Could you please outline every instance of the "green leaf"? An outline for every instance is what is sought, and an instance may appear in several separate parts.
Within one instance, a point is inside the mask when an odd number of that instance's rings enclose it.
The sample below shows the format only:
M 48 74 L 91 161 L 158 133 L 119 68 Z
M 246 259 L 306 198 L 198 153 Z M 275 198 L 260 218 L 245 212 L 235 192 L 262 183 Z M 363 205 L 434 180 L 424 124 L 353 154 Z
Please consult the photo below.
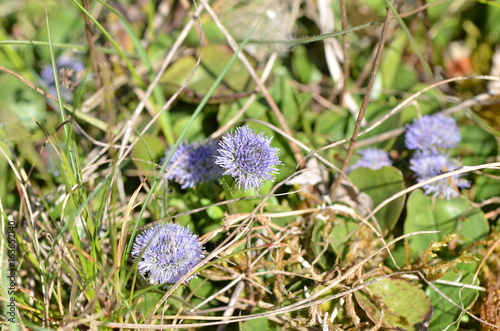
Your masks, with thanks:
M 403 52 L 407 43 L 407 39 L 404 31 L 400 30 L 392 37 L 390 44 L 385 47 L 384 55 L 381 62 L 381 72 L 385 88 L 397 88 L 399 91 L 400 87 L 398 86 L 393 86 L 394 81 L 399 69 Z
M 330 242 L 331 247 L 338 256 L 343 255 L 347 246 L 348 240 L 356 240 L 350 236 L 353 231 L 359 226 L 359 222 L 355 221 L 351 219 L 348 219 L 342 222 L 336 222 L 333 227 L 332 231 L 330 234 L 331 237 Z
M 294 126 L 298 121 L 300 113 L 299 105 L 297 103 L 295 96 L 297 92 L 291 85 L 292 81 L 289 77 L 288 71 L 287 73 L 278 76 L 277 74 L 275 86 L 280 90 L 281 99 L 279 105 L 290 126 Z
M 233 119 L 238 112 L 244 105 L 248 100 L 248 98 L 242 98 L 230 103 L 224 103 L 220 104 L 217 114 L 218 121 L 220 126 L 222 126 Z M 269 111 L 269 107 L 264 103 L 258 102 L 254 102 L 247 108 L 246 114 L 249 118 L 262 119 Z
M 239 188 L 234 178 L 228 175 L 224 175 L 221 179 L 220 182 L 223 188 L 226 200 L 236 200 L 227 204 L 228 209 L 231 214 L 245 213 L 254 208 L 257 203 L 254 199 L 243 199 L 251 196 L 256 195 L 255 189 L 250 189 L 246 191 L 242 188 Z
M 306 47 L 302 45 L 298 45 L 294 47 L 291 57 L 291 63 L 293 71 L 296 76 L 301 83 L 306 84 L 310 83 L 316 77 L 320 78 L 321 74 L 315 66 L 308 55 Z
M 413 66 L 408 65 L 403 63 L 399 68 L 395 75 L 393 85 L 395 89 L 402 91 L 408 90 L 414 86 L 418 81 L 418 75 Z
M 459 237 L 457 242 L 464 246 L 468 246 L 481 239 L 485 239 L 489 232 L 489 227 L 488 222 L 481 210 L 473 206 L 469 200 L 462 196 L 448 200 L 430 197 L 424 194 L 423 190 L 417 190 L 410 194 L 407 205 L 407 215 L 404 226 L 404 232 L 409 233 L 417 231 L 427 231 L 436 230 L 440 233 L 418 235 L 410 238 L 410 246 L 414 255 L 419 257 L 427 247 L 431 241 L 439 242 L 443 236 L 452 233 L 457 233 Z
M 201 278 L 193 278 L 195 279 L 191 279 L 189 283 L 189 287 L 191 290 L 197 297 L 205 299 L 206 298 L 214 292 L 214 288 L 213 284 L 205 279 Z
M 17 120 L 23 124 L 27 129 L 32 130 L 39 128 L 35 122 L 36 120 L 41 124 L 45 123 L 46 116 L 45 109 L 44 111 L 45 104 L 42 96 L 36 92 L 26 87 L 26 85 L 9 75 L 3 75 L 0 80 L 0 96 L 1 102 L 0 113 L 0 117 L 4 123 L 10 125 Z
M 139 169 L 147 171 L 153 171 L 156 169 L 155 160 L 159 160 L 164 154 L 166 150 L 165 143 L 157 136 L 146 134 L 142 136 L 142 137 L 132 149 L 132 161 L 137 167 Z
M 415 101 L 417 104 L 408 105 L 401 114 L 401 119 L 402 123 L 410 123 L 414 120 L 424 115 L 432 113 L 439 109 L 440 105 L 439 101 L 441 97 L 440 92 L 433 89 L 425 92 L 419 99 Z M 428 86 L 422 83 L 416 83 L 411 89 L 410 91 L 415 92 L 419 92 L 424 89 L 428 87 Z
M 387 114 L 387 107 L 395 107 L 398 101 L 391 97 L 387 102 L 381 103 L 372 103 L 367 107 L 366 112 L 366 118 L 369 122 L 373 122 Z M 401 114 L 396 114 L 386 119 L 377 127 L 363 136 L 363 139 L 368 139 L 368 138 L 380 135 L 392 130 L 397 127 L 401 126 Z M 390 148 L 393 144 L 397 137 L 395 137 L 384 143 L 378 143 L 373 147 L 386 148 Z
M 224 210 L 219 206 L 212 206 L 207 209 L 207 215 L 213 220 L 221 220 L 224 216 Z
M 384 167 L 378 170 L 374 170 L 367 168 L 359 168 L 350 172 L 348 176 L 354 184 L 360 191 L 368 194 L 373 200 L 375 207 L 388 198 L 405 189 L 402 173 L 397 169 L 393 167 Z M 380 210 L 375 215 L 380 226 L 385 234 L 393 228 L 398 220 L 403 208 L 405 197 L 400 197 L 387 205 Z
M 500 184 L 500 171 L 494 170 L 485 169 L 484 171 L 485 175 L 478 176 L 475 182 L 475 195 L 474 199 L 476 202 L 480 202 L 490 198 L 498 196 L 499 189 L 498 188 Z
M 493 44 L 500 42 L 500 34 L 498 31 L 498 23 L 500 19 L 500 9 L 498 3 L 486 1 L 483 2 L 489 7 L 485 10 L 486 18 L 484 29 L 483 33 L 489 36 Z
M 417 286 L 404 280 L 395 278 L 387 278 L 368 286 L 371 296 L 362 291 L 355 292 L 355 297 L 358 303 L 363 309 L 370 319 L 375 323 L 379 320 L 381 310 L 384 309 L 384 314 L 382 328 L 397 330 L 402 330 L 415 331 L 420 330 L 418 326 L 427 322 L 433 313 L 431 302 L 423 290 Z
M 268 319 L 267 317 L 263 317 L 261 318 L 253 319 L 239 323 L 239 327 L 240 331 L 250 331 L 263 330 L 267 330 L 268 328 Z
M 186 133 L 184 139 L 191 143 L 198 141 L 200 141 L 205 138 L 203 131 L 204 125 L 202 116 L 197 116 L 199 117 L 194 118 L 192 123 L 188 128 Z M 187 115 L 181 117 L 176 119 L 174 129 L 174 137 L 179 137 L 184 129 L 188 126 L 188 124 L 192 119 L 192 115 L 187 114 Z
M 52 2 L 52 5 L 56 5 L 58 7 L 50 11 L 49 16 L 51 39 L 54 43 L 58 43 L 72 41 L 76 40 L 76 36 L 80 36 L 85 28 L 85 23 L 77 9 L 71 5 L 61 6 L 56 2 Z M 37 28 L 34 40 L 39 40 L 46 41 L 48 32 L 47 26 L 44 24 Z M 40 8 L 30 8 L 34 10 L 27 13 L 28 19 L 33 22 L 35 22 L 40 19 Z M 42 59 L 49 60 L 50 58 L 49 47 L 40 47 L 36 50 Z M 57 58 L 60 54 L 59 51 L 55 54 Z
M 336 112 L 331 111 L 327 112 L 324 112 L 317 117 L 315 125 L 314 125 L 316 133 L 323 135 L 330 141 L 335 141 L 343 139 L 350 134 L 350 128 L 353 121 L 352 117 L 340 114 Z
M 210 45 L 203 48 L 202 53 L 202 59 L 200 65 L 195 71 L 181 95 L 184 100 L 189 102 L 198 103 L 206 95 L 218 76 L 220 76 L 233 54 L 231 50 L 225 46 L 221 45 Z M 210 102 L 215 103 L 231 101 L 241 97 L 238 93 L 247 92 L 249 93 L 253 91 L 255 85 L 244 65 L 237 58 L 231 66 L 225 75 L 222 81 L 211 96 Z M 189 77 L 196 66 L 197 59 L 193 56 L 188 56 L 180 59 L 170 66 L 162 77 L 160 81 L 166 93 L 170 95 L 174 93 Z M 255 62 L 250 60 L 251 64 L 255 66 Z
M 351 234 L 359 227 L 359 222 L 352 219 L 347 219 L 339 215 L 336 217 L 331 217 L 326 220 L 320 217 L 313 218 L 313 227 L 310 240 L 308 240 L 309 246 L 307 250 L 311 252 L 316 260 L 319 255 L 318 264 L 325 270 L 329 270 L 332 266 L 332 261 L 325 252 L 325 246 L 328 244 L 329 248 L 326 252 L 330 252 L 332 251 L 339 257 L 343 257 L 348 251 L 350 249 L 349 244 L 358 240 Z
M 332 238 L 336 237 L 331 233 L 332 229 L 332 222 L 325 222 L 324 220 L 316 218 L 314 221 L 314 225 L 311 234 L 311 240 L 308 241 L 310 245 L 308 251 L 311 251 L 315 259 L 317 259 L 318 263 L 322 268 L 326 270 L 328 269 L 328 265 L 324 250 L 326 243 L 333 239 Z
M 457 146 L 460 151 L 460 155 L 464 155 L 461 160 L 464 165 L 475 165 L 485 163 L 487 158 L 496 154 L 498 148 L 495 137 L 491 134 L 485 131 L 476 125 L 469 125 L 461 127 L 462 142 Z
M 451 303 L 440 294 L 436 292 L 430 285 L 425 291 L 431 300 L 434 308 L 434 313 L 429 326 L 429 331 L 438 331 L 445 330 L 450 331 L 457 330 L 460 324 L 459 321 L 462 314 L 462 310 Z M 478 299 L 479 291 L 475 289 L 463 288 L 456 286 L 445 284 L 434 284 L 438 289 L 459 306 L 467 309 Z M 459 281 L 464 284 L 469 284 L 478 285 L 478 281 L 473 282 L 474 272 L 465 272 L 463 278 Z M 458 275 L 450 271 L 443 276 L 442 280 L 457 281 Z M 474 263 L 473 265 L 467 265 L 467 267 L 471 266 L 477 268 Z

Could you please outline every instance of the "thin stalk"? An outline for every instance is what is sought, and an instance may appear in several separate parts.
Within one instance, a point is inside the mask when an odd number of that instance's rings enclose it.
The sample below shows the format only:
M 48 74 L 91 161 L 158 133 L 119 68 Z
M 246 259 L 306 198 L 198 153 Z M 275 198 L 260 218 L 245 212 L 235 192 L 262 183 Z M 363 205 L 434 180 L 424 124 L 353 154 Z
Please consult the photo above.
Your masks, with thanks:
M 340 172 L 332 186 L 330 195 L 333 202 L 335 199 L 336 193 L 345 174 L 349 161 L 352 156 L 354 149 L 365 113 L 371 97 L 371 92 L 375 79 L 381 60 L 386 38 L 388 30 L 389 23 L 391 16 L 391 11 L 388 10 L 386 14 L 385 21 L 382 31 L 372 72 L 368 84 L 355 125 L 354 131 L 350 140 L 346 156 Z

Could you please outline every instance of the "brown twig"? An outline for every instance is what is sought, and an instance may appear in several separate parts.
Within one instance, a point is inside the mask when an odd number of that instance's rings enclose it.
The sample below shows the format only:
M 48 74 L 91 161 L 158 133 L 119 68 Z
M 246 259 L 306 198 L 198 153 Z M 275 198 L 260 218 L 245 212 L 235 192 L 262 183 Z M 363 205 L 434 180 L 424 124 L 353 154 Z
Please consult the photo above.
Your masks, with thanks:
M 346 156 L 339 175 L 332 186 L 330 195 L 333 201 L 335 198 L 335 194 L 337 190 L 340 185 L 343 175 L 345 172 L 350 159 L 353 153 L 354 149 L 365 113 L 370 100 L 371 91 L 374 83 L 376 74 L 378 70 L 381 60 L 387 34 L 391 13 L 388 9 L 386 15 L 381 35 L 380 42 L 379 42 L 376 56 L 373 69 L 366 90 L 356 122 L 353 134 L 350 140 L 349 145 Z
M 2 71 L 11 75 L 16 78 L 24 84 L 32 89 L 37 92 L 48 98 L 52 99 L 57 102 L 58 100 L 57 98 L 47 93 L 43 90 L 20 75 L 13 71 L 5 67 L 0 65 L 0 71 Z
M 89 56 L 91 60 L 92 65 L 92 69 L 94 73 L 94 79 L 96 87 L 96 90 L 99 90 L 101 86 L 101 82 L 99 74 L 99 69 L 95 52 L 95 48 L 92 36 L 92 23 L 88 15 L 84 15 L 85 25 L 85 33 L 87 41 L 89 48 Z M 83 6 L 86 11 L 90 12 L 89 0 L 83 0 L 82 2 Z

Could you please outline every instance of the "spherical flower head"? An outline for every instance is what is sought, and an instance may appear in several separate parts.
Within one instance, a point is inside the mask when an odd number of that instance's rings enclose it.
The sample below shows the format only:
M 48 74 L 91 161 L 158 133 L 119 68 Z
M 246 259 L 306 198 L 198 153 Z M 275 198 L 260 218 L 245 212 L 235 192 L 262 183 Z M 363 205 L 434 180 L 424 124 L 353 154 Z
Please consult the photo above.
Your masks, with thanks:
M 204 251 L 198 237 L 187 228 L 178 224 L 169 223 L 157 225 L 145 231 L 136 237 L 132 251 L 132 255 L 138 263 L 138 271 L 152 284 L 156 284 L 175 283 L 198 264 L 204 257 Z M 190 279 L 197 276 L 193 275 L 186 280 L 186 282 Z
M 71 57 L 64 56 L 56 59 L 56 66 L 58 74 L 61 94 L 62 98 L 68 101 L 72 101 L 73 97 L 73 92 L 80 83 L 85 67 L 81 62 Z M 54 73 L 51 65 L 45 65 L 41 71 L 40 76 L 47 86 L 50 94 L 57 95 Z
M 361 157 L 356 164 L 349 169 L 352 170 L 362 167 L 366 168 L 370 168 L 374 170 L 377 170 L 385 166 L 391 166 L 392 164 L 387 152 L 383 150 L 375 148 L 369 148 L 358 151 Z
M 220 148 L 218 149 L 219 155 L 217 154 L 215 163 L 224 169 L 224 175 L 231 175 L 236 181 L 238 187 L 247 190 L 251 188 L 259 189 L 263 184 L 264 180 L 275 180 L 272 174 L 279 173 L 275 166 L 282 165 L 277 155 L 279 150 L 270 146 L 272 138 L 265 137 L 263 132 L 259 134 L 257 131 L 247 126 L 243 126 L 236 129 L 234 133 L 223 136 L 219 143 Z
M 453 118 L 446 117 L 440 113 L 433 115 L 427 115 L 406 126 L 407 130 L 405 138 L 405 143 L 408 149 L 427 150 L 437 152 L 440 150 L 448 148 L 453 148 L 461 141 L 461 135 L 458 126 Z
M 181 188 L 183 189 L 214 180 L 218 180 L 222 175 L 222 169 L 214 163 L 215 160 L 213 156 L 216 154 L 218 146 L 217 141 L 210 141 L 205 144 L 189 144 L 185 142 L 181 143 L 178 149 L 176 149 L 167 167 L 169 174 L 168 178 L 181 184 Z M 167 156 L 171 151 L 168 150 L 165 155 Z
M 463 165 L 456 159 L 452 158 L 448 155 L 443 153 L 435 153 L 428 151 L 417 151 L 410 161 L 410 169 L 414 171 L 417 177 L 417 181 L 421 182 L 442 174 L 449 171 L 455 170 Z M 453 198 L 459 195 L 457 188 L 465 188 L 470 186 L 470 182 L 461 178 L 461 175 L 456 175 L 449 178 L 442 179 L 423 186 L 425 193 L 435 196 L 443 197 L 447 199 Z

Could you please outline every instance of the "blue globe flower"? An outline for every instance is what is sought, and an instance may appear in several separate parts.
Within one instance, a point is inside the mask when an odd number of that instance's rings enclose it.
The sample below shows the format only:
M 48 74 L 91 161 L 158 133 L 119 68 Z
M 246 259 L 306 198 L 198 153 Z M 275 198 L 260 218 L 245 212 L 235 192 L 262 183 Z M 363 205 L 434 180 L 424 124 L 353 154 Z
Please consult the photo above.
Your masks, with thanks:
M 73 92 L 80 83 L 85 67 L 81 62 L 71 57 L 64 56 L 56 59 L 56 65 L 59 79 L 60 91 L 63 99 L 70 102 L 73 100 Z M 53 70 L 51 65 L 45 65 L 40 74 L 41 78 L 47 86 L 50 94 L 57 96 L 56 84 Z
M 214 156 L 217 152 L 217 141 L 210 141 L 205 144 L 189 144 L 185 142 L 181 143 L 178 148 L 174 153 L 167 166 L 167 170 L 169 171 L 169 179 L 174 180 L 181 184 L 181 188 L 183 189 L 207 182 L 220 179 L 222 175 L 222 170 L 219 166 L 215 164 L 215 160 Z M 168 150 L 165 155 L 169 154 L 170 150 Z
M 452 158 L 448 155 L 443 153 L 435 153 L 428 151 L 417 151 L 411 159 L 410 162 L 410 169 L 414 171 L 417 177 L 417 181 L 421 182 L 442 174 L 448 171 L 455 170 L 463 165 L 456 159 Z M 437 181 L 423 186 L 423 188 L 426 194 L 430 194 L 448 199 L 456 197 L 459 195 L 457 188 L 465 188 L 470 186 L 470 182 L 460 177 L 463 175 L 457 175 L 452 177 L 443 179 Z
M 392 164 L 387 152 L 383 150 L 375 148 L 369 148 L 358 151 L 361 157 L 356 164 L 349 169 L 352 170 L 362 167 L 366 168 L 370 168 L 374 170 L 377 170 L 385 166 L 391 166 Z
M 407 130 L 405 137 L 405 143 L 408 149 L 427 150 L 437 152 L 442 149 L 453 148 L 461 141 L 461 135 L 458 126 L 453 118 L 446 117 L 440 113 L 433 115 L 427 115 L 406 126 Z
M 132 251 L 132 255 L 138 263 L 138 271 L 152 284 L 156 284 L 175 283 L 198 264 L 204 257 L 204 251 L 198 237 L 187 228 L 178 224 L 168 223 L 158 225 L 146 230 L 135 238 L 135 240 Z M 197 276 L 193 275 L 186 280 L 186 282 L 190 279 Z
M 243 188 L 247 190 L 251 188 L 259 189 L 263 184 L 264 180 L 274 180 L 273 174 L 279 173 L 275 166 L 282 165 L 277 155 L 279 150 L 270 146 L 272 138 L 265 137 L 263 132 L 259 133 L 247 126 L 243 126 L 236 129 L 234 133 L 223 136 L 220 142 L 218 151 L 220 155 L 216 156 L 215 163 L 224 169 L 223 174 L 232 176 L 236 181 L 238 188 Z

